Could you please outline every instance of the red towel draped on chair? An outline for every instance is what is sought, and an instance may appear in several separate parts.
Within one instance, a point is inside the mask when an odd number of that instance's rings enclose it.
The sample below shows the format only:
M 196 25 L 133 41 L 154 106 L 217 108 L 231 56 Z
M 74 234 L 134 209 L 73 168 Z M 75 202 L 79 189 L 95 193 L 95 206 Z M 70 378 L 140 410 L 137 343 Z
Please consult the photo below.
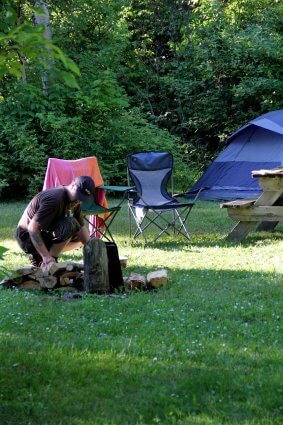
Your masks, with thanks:
M 88 157 L 74 160 L 67 160 L 56 158 L 49 158 L 48 161 L 43 188 L 43 190 L 63 185 L 68 185 L 76 177 L 83 175 L 87 175 L 93 178 L 96 187 L 104 184 L 99 168 L 96 157 Z M 97 216 L 90 216 L 90 233 L 92 234 L 95 228 L 96 228 L 104 224 L 103 220 Z M 96 202 L 107 209 L 107 202 L 104 190 L 96 190 Z

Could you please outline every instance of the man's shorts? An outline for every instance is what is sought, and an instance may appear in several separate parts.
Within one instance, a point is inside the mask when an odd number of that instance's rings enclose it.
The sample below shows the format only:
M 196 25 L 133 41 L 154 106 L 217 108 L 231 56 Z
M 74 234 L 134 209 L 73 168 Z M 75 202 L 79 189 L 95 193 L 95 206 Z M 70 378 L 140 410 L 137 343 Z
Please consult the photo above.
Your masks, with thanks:
M 45 245 L 48 250 L 54 245 L 69 240 L 73 242 L 77 241 L 77 234 L 81 228 L 81 226 L 77 220 L 73 217 L 64 217 L 57 222 L 52 231 L 41 231 L 41 235 Z M 37 252 L 32 242 L 28 231 L 18 227 L 16 233 L 16 239 L 20 247 L 25 253 L 32 254 L 36 254 Z

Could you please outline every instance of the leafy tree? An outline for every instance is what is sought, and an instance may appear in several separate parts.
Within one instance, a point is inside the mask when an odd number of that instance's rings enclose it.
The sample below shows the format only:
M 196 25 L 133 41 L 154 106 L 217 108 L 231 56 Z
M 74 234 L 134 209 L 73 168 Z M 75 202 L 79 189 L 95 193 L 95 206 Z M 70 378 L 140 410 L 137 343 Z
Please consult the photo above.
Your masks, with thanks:
M 130 59 L 133 63 L 127 76 L 131 81 L 127 85 L 127 89 L 136 104 L 141 104 L 151 121 L 181 138 L 185 156 L 201 167 L 205 167 L 210 157 L 216 154 L 222 143 L 232 131 L 250 119 L 260 114 L 280 107 L 282 103 L 281 53 L 282 51 L 279 2 L 269 0 L 251 1 L 180 1 L 168 2 L 160 0 L 140 2 L 133 0 L 130 18 L 132 39 L 136 47 Z M 167 19 L 173 15 L 174 19 Z
M 33 2 L 18 0 L 3 0 L 0 12 L 0 79 L 7 75 L 11 75 L 22 79 L 26 83 L 26 69 L 31 62 L 38 64 L 44 69 L 50 68 L 50 56 L 58 61 L 58 66 L 54 64 L 53 71 L 55 76 L 71 87 L 79 87 L 74 76 L 80 74 L 78 67 L 60 48 L 53 43 L 50 37 L 46 37 L 46 26 L 43 24 L 33 25 L 31 20 L 34 13 L 38 17 L 44 17 L 48 10 L 44 1 L 35 1 L 35 5 L 41 8 L 33 8 Z M 60 68 L 59 64 L 62 64 L 65 69 Z
M 0 78 L 1 92 L 4 100 L 0 105 L 0 190 L 4 199 L 15 188 L 22 190 L 22 195 L 31 194 L 41 188 L 48 156 L 70 159 L 92 155 L 97 155 L 105 180 L 110 183 L 124 183 L 126 176 L 125 156 L 137 150 L 170 150 L 177 161 L 179 186 L 186 189 L 221 147 L 227 136 L 245 122 L 262 113 L 281 107 L 282 102 L 280 5 L 272 0 L 212 0 L 142 0 L 36 0 L 39 10 L 31 0 L 5 0 L 0 7 Z M 42 25 L 33 26 L 34 14 L 42 16 L 40 10 L 48 5 L 49 23 L 46 15 Z M 52 28 L 52 41 L 43 36 L 48 23 Z M 46 74 L 47 90 L 42 90 L 42 77 Z M 80 90 L 70 75 L 77 76 Z M 60 84 L 63 78 L 69 84 Z
M 7 197 L 11 187 L 17 186 L 31 194 L 42 186 L 48 156 L 70 159 L 93 155 L 97 155 L 104 178 L 110 183 L 125 183 L 126 179 L 125 156 L 136 150 L 145 150 L 152 149 L 176 151 L 175 144 L 176 140 L 167 132 L 147 122 L 137 107 L 131 107 L 129 98 L 119 81 L 125 67 L 121 62 L 124 53 L 128 47 L 128 31 L 125 19 L 116 3 L 106 4 L 98 0 L 89 2 L 86 8 L 82 8 L 79 1 L 68 1 L 69 14 L 65 14 L 62 2 L 50 2 L 51 18 L 54 39 L 78 64 L 81 70 L 80 91 L 72 90 L 65 86 L 50 83 L 48 97 L 44 96 L 37 79 L 28 84 L 19 83 L 6 93 L 5 101 L 0 107 L 0 122 L 4 123 L 0 137 L 0 143 L 7 161 L 0 171 L 2 182 L 2 196 Z M 9 123 L 5 123 L 5 118 L 9 112 L 11 119 Z

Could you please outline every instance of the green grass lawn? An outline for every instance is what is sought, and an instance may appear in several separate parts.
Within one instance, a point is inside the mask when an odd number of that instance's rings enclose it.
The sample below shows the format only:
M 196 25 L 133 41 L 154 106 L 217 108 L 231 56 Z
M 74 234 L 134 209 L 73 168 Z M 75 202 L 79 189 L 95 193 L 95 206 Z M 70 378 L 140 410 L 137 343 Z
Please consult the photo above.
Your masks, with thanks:
M 120 212 L 113 227 L 120 255 L 128 255 L 128 267 L 123 272 L 125 276 L 132 271 L 145 274 L 159 268 L 168 267 L 169 285 L 156 291 L 123 294 L 119 297 L 88 295 L 71 300 L 53 293 L 49 294 L 11 290 L 0 290 L 0 424 L 41 425 L 160 425 L 283 424 L 283 355 L 282 351 L 283 229 L 282 223 L 274 233 L 252 233 L 240 244 L 225 241 L 225 237 L 234 224 L 219 207 L 219 203 L 199 202 L 192 212 L 189 226 L 192 236 L 191 244 L 179 238 L 174 240 L 166 238 L 145 248 L 142 242 L 132 242 L 128 236 L 126 207 Z M 0 245 L 9 249 L 2 264 L 11 270 L 28 262 L 18 248 L 13 238 L 17 222 L 26 204 L 22 203 L 1 204 Z M 81 252 L 77 251 L 63 259 L 81 259 Z

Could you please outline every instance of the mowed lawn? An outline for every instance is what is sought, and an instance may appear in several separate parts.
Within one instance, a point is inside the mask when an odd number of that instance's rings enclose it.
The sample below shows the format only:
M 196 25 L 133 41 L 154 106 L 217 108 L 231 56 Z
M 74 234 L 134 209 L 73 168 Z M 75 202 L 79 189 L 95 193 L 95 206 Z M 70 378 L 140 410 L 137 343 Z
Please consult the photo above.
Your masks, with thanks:
M 166 267 L 169 275 L 168 285 L 155 291 L 122 293 L 115 297 L 109 296 L 85 295 L 79 299 L 70 299 L 54 292 L 45 293 L 0 289 L 0 424 L 45 425 L 155 425 L 283 424 L 283 334 L 282 329 L 283 293 L 283 228 L 282 224 L 272 233 L 251 233 L 241 244 L 226 241 L 225 237 L 234 224 L 216 202 L 198 202 L 191 214 L 188 226 L 192 236 L 190 244 L 179 238 L 166 238 L 146 247 L 141 241 L 133 242 L 129 237 L 126 205 L 119 214 L 112 228 L 121 254 L 128 256 L 128 266 L 123 272 L 125 277 L 132 271 L 145 274 L 151 271 Z M 9 270 L 28 263 L 14 241 L 15 228 L 26 202 L 1 203 L 0 245 L 9 248 L 1 264 Z M 81 252 L 77 251 L 63 258 L 81 260 Z

